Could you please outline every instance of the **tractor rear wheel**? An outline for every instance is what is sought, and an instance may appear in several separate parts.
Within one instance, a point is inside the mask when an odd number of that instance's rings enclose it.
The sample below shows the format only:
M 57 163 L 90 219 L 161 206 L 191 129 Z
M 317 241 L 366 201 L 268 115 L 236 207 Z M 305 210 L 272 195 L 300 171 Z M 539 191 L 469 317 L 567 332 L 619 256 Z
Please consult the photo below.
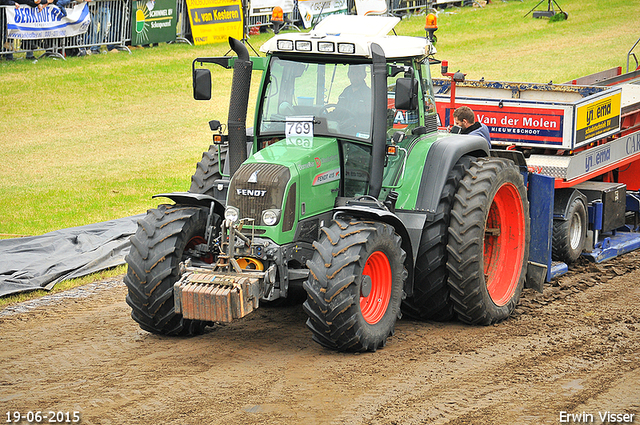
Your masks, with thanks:
M 219 147 L 216 145 L 210 145 L 209 150 L 203 153 L 201 161 L 197 163 L 196 170 L 191 179 L 191 184 L 189 192 L 214 196 L 214 191 L 215 181 L 221 178 L 221 174 L 219 158 L 223 161 L 226 159 L 227 152 L 226 148 L 220 149 L 220 155 L 218 155 Z
M 203 333 L 206 322 L 185 319 L 180 315 L 175 313 L 173 287 L 180 277 L 179 263 L 185 260 L 195 246 L 203 243 L 208 213 L 208 208 L 179 205 L 161 205 L 156 209 L 149 210 L 146 217 L 138 222 L 138 229 L 131 239 L 132 245 L 126 259 L 128 269 L 124 281 L 128 289 L 126 300 L 132 310 L 131 317 L 145 330 L 156 334 L 175 335 L 193 335 Z M 208 255 L 198 259 L 209 263 L 212 258 Z
M 530 233 L 529 205 L 523 179 L 518 168 L 512 161 L 498 158 L 481 158 L 473 163 L 462 180 L 453 203 L 449 230 L 448 255 L 449 284 L 451 288 L 451 297 L 459 319 L 466 323 L 487 325 L 505 319 L 513 312 L 523 289 L 528 261 Z
M 453 306 L 449 296 L 450 290 L 447 282 L 448 276 L 447 265 L 447 246 L 451 204 L 460 181 L 469 167 L 472 157 L 462 157 L 450 172 L 441 195 L 434 220 L 426 222 L 423 229 L 418 254 L 416 259 L 413 296 L 403 301 L 403 312 L 414 319 L 423 320 L 449 321 L 455 317 Z
M 404 284 L 407 274 L 404 264 L 406 255 L 401 246 L 401 238 L 395 232 L 393 227 L 385 223 L 338 218 L 330 226 L 322 228 L 323 235 L 319 241 L 314 242 L 315 251 L 312 259 L 306 263 L 311 275 L 304 285 L 308 297 L 303 306 L 308 316 L 307 325 L 312 332 L 314 340 L 324 347 L 340 351 L 373 351 L 385 345 L 388 337 L 393 334 L 396 321 L 401 315 L 400 307 L 404 293 Z

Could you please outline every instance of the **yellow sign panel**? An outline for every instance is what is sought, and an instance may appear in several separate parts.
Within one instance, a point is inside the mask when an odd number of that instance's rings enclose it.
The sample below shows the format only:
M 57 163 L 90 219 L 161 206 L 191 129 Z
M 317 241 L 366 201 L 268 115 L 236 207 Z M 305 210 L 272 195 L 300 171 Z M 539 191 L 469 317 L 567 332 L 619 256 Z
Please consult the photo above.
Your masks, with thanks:
M 621 93 L 619 92 L 612 95 L 598 99 L 594 102 L 583 105 L 577 108 L 576 119 L 576 143 L 588 140 L 613 130 L 619 129 L 620 125 L 621 103 Z
M 187 0 L 192 33 L 195 45 L 214 44 L 212 43 L 226 42 L 230 36 L 239 39 L 243 39 L 243 12 L 240 0 Z

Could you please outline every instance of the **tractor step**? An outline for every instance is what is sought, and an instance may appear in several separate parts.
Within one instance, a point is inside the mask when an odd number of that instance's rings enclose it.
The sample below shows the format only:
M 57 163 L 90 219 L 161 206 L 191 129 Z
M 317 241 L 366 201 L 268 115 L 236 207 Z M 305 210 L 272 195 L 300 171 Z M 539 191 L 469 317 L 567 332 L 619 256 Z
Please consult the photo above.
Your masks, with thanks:
M 255 277 L 248 277 L 240 275 L 213 273 L 187 272 L 174 286 L 174 294 L 175 312 L 187 319 L 216 322 L 229 322 L 245 316 L 258 308 L 260 293 L 259 279 Z

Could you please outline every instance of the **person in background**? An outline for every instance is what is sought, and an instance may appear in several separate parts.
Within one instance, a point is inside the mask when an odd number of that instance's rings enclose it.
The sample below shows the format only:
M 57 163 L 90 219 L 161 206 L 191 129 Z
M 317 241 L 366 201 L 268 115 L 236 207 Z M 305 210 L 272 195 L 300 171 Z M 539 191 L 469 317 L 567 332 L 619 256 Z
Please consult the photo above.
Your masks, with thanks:
M 13 47 L 10 41 L 6 37 L 5 32 L 1 32 L 2 36 L 1 43 L 2 41 L 2 46 L 0 46 L 1 56 L 4 56 L 6 60 L 10 61 L 14 60 L 13 51 Z M 4 9 L 0 7 L 0 28 L 6 28 L 6 15 Z M 13 6 L 18 7 L 18 4 L 11 0 L 0 0 L 0 6 Z
M 455 110 L 453 116 L 455 125 L 461 128 L 460 134 L 465 134 L 478 135 L 486 139 L 491 149 L 491 143 L 490 132 L 487 126 L 484 124 L 475 120 L 475 114 L 473 110 L 467 106 L 461 106 Z
M 111 9 L 110 1 L 103 1 L 87 0 L 89 1 L 93 1 L 95 5 L 91 11 L 91 23 L 85 35 L 85 43 L 90 46 L 89 49 L 85 54 L 101 54 L 101 46 L 107 39 L 111 23 Z M 83 51 L 81 51 L 80 56 L 84 56 Z
M 66 7 L 67 6 L 71 3 L 71 0 L 57 0 L 55 4 L 57 5 L 62 15 L 62 17 L 66 17 L 67 16 Z
M 18 9 L 20 4 L 35 8 L 40 12 L 48 5 L 53 3 L 53 0 L 14 0 L 10 2 L 15 5 Z M 38 46 L 37 41 L 33 40 L 23 40 L 21 47 L 23 50 L 27 50 L 25 57 L 26 60 L 31 60 L 35 59 L 34 52 Z
M 121 37 L 121 27 L 124 20 L 122 8 L 118 7 L 112 7 L 116 5 L 111 5 L 112 9 L 110 13 L 110 17 L 109 30 L 107 35 L 106 33 L 106 41 L 110 43 L 106 47 L 106 51 L 110 53 L 119 53 L 118 47 Z

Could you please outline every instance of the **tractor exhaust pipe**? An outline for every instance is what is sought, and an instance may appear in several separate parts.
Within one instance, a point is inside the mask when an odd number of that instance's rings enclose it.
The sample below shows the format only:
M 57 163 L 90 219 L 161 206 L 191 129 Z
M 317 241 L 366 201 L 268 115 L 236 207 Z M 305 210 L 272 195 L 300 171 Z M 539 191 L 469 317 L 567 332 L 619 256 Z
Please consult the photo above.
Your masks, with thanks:
M 378 198 L 381 192 L 384 169 L 386 140 L 387 87 L 386 86 L 387 73 L 386 58 L 383 50 L 377 43 L 372 43 L 370 47 L 373 61 L 372 68 L 373 88 L 373 118 L 372 141 L 372 154 L 370 170 L 369 195 Z
M 230 174 L 232 177 L 242 163 L 247 159 L 247 150 L 246 119 L 252 70 L 252 62 L 250 61 L 248 51 L 242 42 L 230 37 L 229 38 L 229 43 L 232 50 L 236 53 L 238 57 L 235 61 L 233 75 L 229 108 L 228 121 L 228 133 L 229 151 L 228 155 L 230 170 Z

